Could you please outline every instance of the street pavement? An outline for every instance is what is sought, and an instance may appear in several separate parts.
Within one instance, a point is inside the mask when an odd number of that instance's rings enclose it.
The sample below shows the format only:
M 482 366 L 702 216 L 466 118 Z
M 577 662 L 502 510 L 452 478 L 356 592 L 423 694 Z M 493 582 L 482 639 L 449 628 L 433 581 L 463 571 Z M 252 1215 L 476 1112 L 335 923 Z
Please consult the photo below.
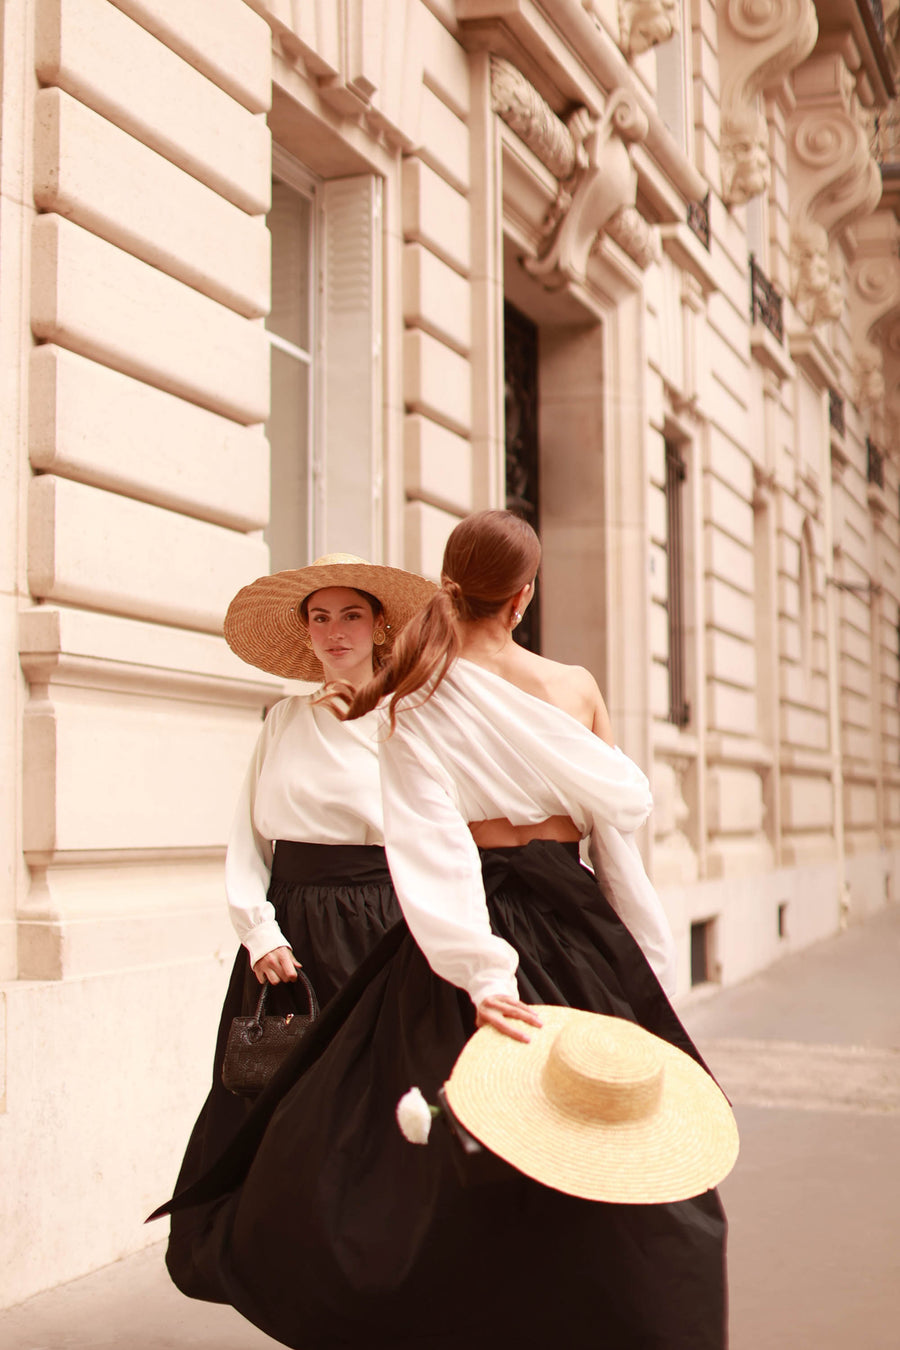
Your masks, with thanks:
M 900 1350 L 900 906 L 894 906 L 730 989 L 693 991 L 680 1002 L 680 1014 L 735 1106 L 742 1141 L 740 1162 L 721 1188 L 730 1223 L 731 1350 Z M 276 1344 L 227 1308 L 185 1300 L 167 1281 L 160 1245 L 0 1313 L 0 1350 L 261 1350 Z M 554 1350 L 588 1350 L 560 1343 Z

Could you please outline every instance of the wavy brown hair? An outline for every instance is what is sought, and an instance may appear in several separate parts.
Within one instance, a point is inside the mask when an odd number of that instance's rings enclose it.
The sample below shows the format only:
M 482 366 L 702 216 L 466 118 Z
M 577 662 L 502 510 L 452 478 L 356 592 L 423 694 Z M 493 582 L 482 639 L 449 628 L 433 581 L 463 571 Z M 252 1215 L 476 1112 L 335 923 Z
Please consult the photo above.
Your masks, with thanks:
M 351 697 L 343 718 L 353 720 L 373 709 L 384 697 L 389 697 L 388 711 L 393 731 L 398 703 L 428 686 L 423 703 L 433 695 L 461 650 L 459 621 L 476 621 L 493 617 L 536 576 L 542 554 L 538 537 L 526 520 L 506 510 L 485 510 L 468 516 L 457 525 L 448 538 L 443 558 L 441 587 L 423 611 L 408 622 L 397 637 L 385 665 Z

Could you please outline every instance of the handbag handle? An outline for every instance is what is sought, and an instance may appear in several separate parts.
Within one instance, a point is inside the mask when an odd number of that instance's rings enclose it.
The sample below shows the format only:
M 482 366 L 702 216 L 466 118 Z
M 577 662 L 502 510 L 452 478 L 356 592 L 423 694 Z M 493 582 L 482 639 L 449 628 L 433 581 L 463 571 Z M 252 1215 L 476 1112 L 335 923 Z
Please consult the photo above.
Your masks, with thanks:
M 319 1004 L 312 984 L 302 968 L 297 968 L 297 975 L 299 980 L 304 986 L 308 1000 L 310 1016 L 313 1021 L 319 1017 Z M 253 1020 L 261 1028 L 261 1024 L 265 1011 L 266 1001 L 271 985 L 267 981 L 262 984 Z

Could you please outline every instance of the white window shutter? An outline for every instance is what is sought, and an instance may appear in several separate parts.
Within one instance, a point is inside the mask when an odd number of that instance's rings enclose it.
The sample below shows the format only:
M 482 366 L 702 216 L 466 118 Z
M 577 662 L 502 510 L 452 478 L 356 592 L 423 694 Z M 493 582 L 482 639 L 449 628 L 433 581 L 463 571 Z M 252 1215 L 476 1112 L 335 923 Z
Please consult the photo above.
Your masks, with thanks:
M 382 329 L 382 268 L 381 180 L 373 174 L 325 182 L 321 194 L 323 227 L 321 328 L 322 454 L 317 486 L 317 552 L 349 551 L 373 561 L 381 561 L 381 479 L 383 426 Z

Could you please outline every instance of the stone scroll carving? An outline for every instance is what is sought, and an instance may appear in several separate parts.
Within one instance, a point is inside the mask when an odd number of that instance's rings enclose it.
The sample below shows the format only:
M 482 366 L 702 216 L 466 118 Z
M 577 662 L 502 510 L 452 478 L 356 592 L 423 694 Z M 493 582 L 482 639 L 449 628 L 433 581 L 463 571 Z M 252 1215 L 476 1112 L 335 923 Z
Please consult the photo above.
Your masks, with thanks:
M 492 108 L 559 180 L 567 180 L 577 168 L 577 146 L 572 133 L 520 71 L 509 62 L 497 56 L 491 56 L 491 88 Z
M 723 201 L 736 206 L 768 190 L 771 175 L 767 127 L 759 96 L 777 84 L 812 51 L 819 30 L 813 0 L 729 0 L 718 7 L 721 76 L 723 92 L 720 148 Z
M 549 290 L 561 289 L 573 280 L 583 281 L 591 252 L 596 248 L 602 231 L 615 240 L 642 269 L 660 256 L 657 232 L 640 214 L 635 206 L 637 177 L 628 146 L 647 137 L 648 118 L 633 94 L 621 87 L 613 92 L 601 118 L 595 121 L 584 107 L 574 110 L 565 122 L 555 114 L 524 76 L 508 61 L 492 55 L 492 108 L 559 180 L 557 196 L 543 225 L 543 240 L 537 259 L 524 259 L 524 267 Z
M 669 40 L 678 29 L 679 7 L 677 0 L 619 0 L 618 8 L 620 45 L 625 54 L 631 59 L 653 47 Z
M 843 304 L 840 264 L 832 248 L 838 235 L 850 222 L 875 210 L 881 193 L 881 173 L 872 155 L 865 115 L 855 92 L 855 78 L 839 54 L 828 54 L 812 58 L 794 73 L 795 107 L 787 121 L 788 180 L 791 192 L 791 298 L 804 321 L 811 326 L 840 317 Z

